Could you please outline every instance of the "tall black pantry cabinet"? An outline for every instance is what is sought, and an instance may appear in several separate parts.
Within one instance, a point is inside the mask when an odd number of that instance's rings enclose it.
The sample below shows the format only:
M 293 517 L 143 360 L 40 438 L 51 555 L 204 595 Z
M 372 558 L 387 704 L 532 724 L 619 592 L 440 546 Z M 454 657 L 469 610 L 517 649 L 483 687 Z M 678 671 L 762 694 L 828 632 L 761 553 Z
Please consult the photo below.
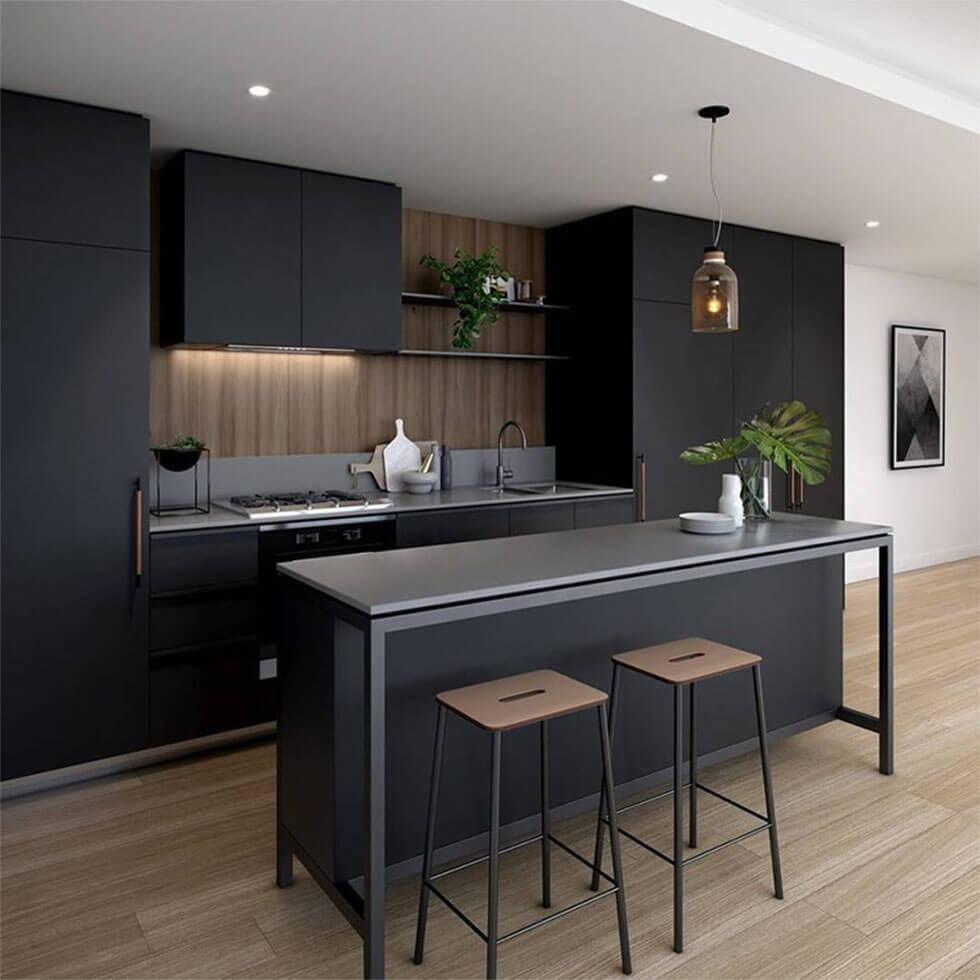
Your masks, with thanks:
M 148 224 L 149 145 L 147 120 L 137 116 L 5 91 L 2 96 L 2 450 L 2 650 L 0 657 L 2 752 L 0 775 L 4 780 L 143 748 L 147 737 L 147 601 L 139 567 L 147 546 L 145 505 L 140 491 L 146 467 L 149 339 Z
M 833 441 L 832 473 L 824 485 L 804 490 L 802 512 L 829 517 L 843 517 L 843 248 L 838 245 L 740 226 L 724 226 L 720 242 L 740 280 L 740 330 L 732 336 L 690 333 L 689 282 L 712 232 L 709 220 L 636 208 L 624 208 L 551 229 L 547 236 L 548 283 L 554 301 L 570 305 L 573 311 L 549 332 L 549 352 L 571 356 L 569 361 L 549 363 L 547 398 L 547 437 L 555 446 L 559 477 L 639 487 L 638 457 L 645 457 L 647 519 L 666 518 L 685 510 L 715 510 L 720 487 L 721 466 L 692 467 L 678 459 L 684 447 L 731 434 L 736 424 L 766 404 L 796 397 L 822 413 L 831 429 Z M 777 471 L 772 492 L 776 510 L 787 507 L 790 481 Z

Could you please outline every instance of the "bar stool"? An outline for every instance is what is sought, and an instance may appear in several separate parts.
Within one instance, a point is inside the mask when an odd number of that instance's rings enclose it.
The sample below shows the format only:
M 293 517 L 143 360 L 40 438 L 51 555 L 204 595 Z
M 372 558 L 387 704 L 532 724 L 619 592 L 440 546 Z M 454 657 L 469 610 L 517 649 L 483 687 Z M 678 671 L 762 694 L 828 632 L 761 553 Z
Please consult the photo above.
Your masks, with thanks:
M 768 752 L 761 672 L 761 658 L 754 654 L 702 638 L 688 638 L 612 656 L 613 674 L 609 714 L 610 742 L 615 724 L 621 667 L 674 686 L 673 764 L 673 788 L 620 808 L 619 813 L 673 795 L 673 856 L 669 856 L 628 831 L 620 829 L 620 833 L 673 866 L 674 896 L 674 951 L 683 952 L 683 872 L 685 865 L 768 829 L 775 898 L 783 899 L 783 890 L 776 820 Z M 750 667 L 753 675 L 758 733 L 766 806 L 765 816 L 697 781 L 696 712 L 695 688 L 699 682 Z M 689 816 L 689 846 L 697 848 L 697 789 L 705 792 L 762 821 L 761 825 L 685 859 L 683 855 L 683 791 L 690 789 Z M 682 786 L 683 758 L 683 690 L 686 684 L 689 693 L 690 781 Z M 601 788 L 599 816 L 596 836 L 594 868 L 601 869 L 603 842 L 602 826 L 615 806 L 607 808 L 604 792 Z M 599 877 L 593 873 L 592 889 L 598 889 Z
M 542 905 L 550 909 L 550 846 L 552 842 L 591 869 L 592 863 L 553 835 L 550 827 L 548 720 L 592 708 L 598 710 L 603 771 L 603 797 L 614 801 L 614 796 L 605 693 L 552 670 L 539 670 L 444 692 L 437 695 L 438 709 L 414 960 L 419 965 L 423 960 L 429 892 L 434 894 L 487 944 L 486 977 L 496 978 L 498 945 L 614 893 L 616 897 L 622 971 L 631 974 L 630 946 L 614 802 L 608 819 L 614 873 L 612 877 L 595 868 L 592 891 L 598 891 L 600 877 L 610 883 L 611 887 L 500 936 L 498 928 L 498 871 L 499 855 L 541 841 Z M 432 863 L 446 726 L 447 710 L 491 734 L 491 792 L 488 855 L 433 874 Z M 540 728 L 541 792 L 541 833 L 501 849 L 499 845 L 501 750 L 503 732 L 537 724 Z M 434 884 L 441 878 L 489 860 L 487 929 L 485 933 Z

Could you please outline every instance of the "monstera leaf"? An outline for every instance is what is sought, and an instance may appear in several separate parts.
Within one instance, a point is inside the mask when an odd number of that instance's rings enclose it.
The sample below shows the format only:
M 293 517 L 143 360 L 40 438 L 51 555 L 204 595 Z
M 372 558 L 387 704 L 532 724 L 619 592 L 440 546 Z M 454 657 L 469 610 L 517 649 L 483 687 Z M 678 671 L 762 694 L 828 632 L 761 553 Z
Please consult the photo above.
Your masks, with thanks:
M 681 453 L 681 459 L 690 464 L 701 465 L 720 462 L 743 455 L 753 447 L 761 456 L 770 459 L 777 467 L 787 473 L 792 465 L 809 486 L 822 483 L 830 469 L 831 435 L 822 418 L 817 412 L 808 409 L 802 402 L 794 400 L 763 408 L 749 422 L 743 422 L 737 436 L 689 447 Z
M 681 453 L 681 459 L 689 464 L 698 465 L 710 464 L 734 458 L 748 450 L 750 443 L 741 436 L 734 438 L 726 438 L 719 441 L 713 441 L 700 445 L 689 447 Z
M 764 409 L 750 421 L 743 424 L 740 435 L 763 456 L 770 459 L 781 470 L 788 473 L 791 465 L 808 485 L 815 485 L 823 482 L 830 470 L 831 433 L 818 413 L 808 409 L 802 402 L 794 400 L 776 405 L 771 409 Z

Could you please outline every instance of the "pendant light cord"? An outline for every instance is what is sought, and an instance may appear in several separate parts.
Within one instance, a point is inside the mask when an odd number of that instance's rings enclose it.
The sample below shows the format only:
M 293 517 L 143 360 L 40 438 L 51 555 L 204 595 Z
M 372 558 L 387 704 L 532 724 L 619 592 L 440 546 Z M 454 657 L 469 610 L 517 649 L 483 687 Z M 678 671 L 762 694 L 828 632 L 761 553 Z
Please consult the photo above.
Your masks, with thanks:
M 718 246 L 722 226 L 723 216 L 723 211 L 721 201 L 716 189 L 714 174 L 714 151 L 716 119 L 712 119 L 710 131 L 709 154 L 709 173 L 710 183 L 716 206 L 718 215 L 713 244 L 716 249 Z

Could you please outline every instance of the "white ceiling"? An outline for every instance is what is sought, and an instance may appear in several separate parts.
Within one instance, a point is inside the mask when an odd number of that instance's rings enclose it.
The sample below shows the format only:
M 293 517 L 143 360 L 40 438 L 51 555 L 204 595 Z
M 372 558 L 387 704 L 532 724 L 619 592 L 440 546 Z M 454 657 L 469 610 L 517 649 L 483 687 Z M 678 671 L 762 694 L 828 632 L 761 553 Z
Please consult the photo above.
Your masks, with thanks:
M 629 4 L 608 0 L 533 2 L 526 0 L 315 2 L 145 0 L 141 2 L 3 0 L 2 15 L 2 82 L 7 87 L 140 112 L 148 117 L 157 158 L 177 148 L 192 147 L 394 181 L 404 186 L 407 205 L 545 226 L 628 203 L 709 216 L 712 206 L 706 166 L 707 125 L 694 114 L 699 105 L 721 101 L 733 106 L 733 116 L 718 125 L 718 185 L 731 221 L 843 242 L 852 262 L 976 282 L 978 270 L 980 138 L 974 133 Z M 262 101 L 246 95 L 246 87 L 257 80 L 272 86 L 273 94 Z M 668 183 L 653 185 L 647 177 L 658 170 L 671 174 Z M 933 73 L 960 77 L 951 60 Z M 882 221 L 874 232 L 863 227 L 869 217 Z

